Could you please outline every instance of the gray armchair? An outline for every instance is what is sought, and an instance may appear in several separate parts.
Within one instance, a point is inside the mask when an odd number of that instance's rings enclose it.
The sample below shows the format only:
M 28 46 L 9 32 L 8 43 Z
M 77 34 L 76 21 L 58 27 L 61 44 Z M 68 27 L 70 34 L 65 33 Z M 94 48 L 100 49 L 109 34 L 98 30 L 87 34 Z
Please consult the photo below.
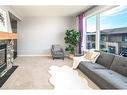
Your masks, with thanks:
M 64 60 L 64 51 L 60 45 L 56 44 L 57 45 L 52 45 L 51 49 L 51 53 L 53 60 L 56 58 L 60 58 Z

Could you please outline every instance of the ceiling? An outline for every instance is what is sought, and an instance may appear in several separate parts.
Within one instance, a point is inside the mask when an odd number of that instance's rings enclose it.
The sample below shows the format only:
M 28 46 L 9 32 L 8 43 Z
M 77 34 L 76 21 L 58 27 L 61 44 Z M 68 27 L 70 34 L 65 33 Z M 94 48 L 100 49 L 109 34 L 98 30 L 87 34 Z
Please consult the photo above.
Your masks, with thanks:
M 23 17 L 36 16 L 75 16 L 91 7 L 90 5 L 86 6 L 88 5 L 82 6 L 73 5 L 69 6 L 46 6 L 42 5 L 44 6 L 10 6 L 18 13 Z

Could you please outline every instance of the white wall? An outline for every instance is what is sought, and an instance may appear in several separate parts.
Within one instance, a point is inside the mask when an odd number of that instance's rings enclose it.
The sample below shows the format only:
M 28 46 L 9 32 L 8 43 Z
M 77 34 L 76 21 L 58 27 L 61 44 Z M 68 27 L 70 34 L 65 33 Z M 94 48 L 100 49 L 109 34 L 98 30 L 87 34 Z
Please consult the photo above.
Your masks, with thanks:
M 50 49 L 52 44 L 61 44 L 62 46 L 66 45 L 64 43 L 64 34 L 67 29 L 71 29 L 74 28 L 74 18 L 72 17 L 27 17 L 22 20 L 22 21 L 18 23 L 18 37 L 19 35 L 18 42 L 18 55 L 50 55 Z

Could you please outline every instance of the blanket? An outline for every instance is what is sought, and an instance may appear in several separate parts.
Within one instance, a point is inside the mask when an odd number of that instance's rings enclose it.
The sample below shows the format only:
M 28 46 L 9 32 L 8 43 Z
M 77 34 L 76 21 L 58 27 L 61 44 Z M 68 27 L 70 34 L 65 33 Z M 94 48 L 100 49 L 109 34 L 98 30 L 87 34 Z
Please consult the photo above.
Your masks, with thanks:
M 82 57 L 73 57 L 73 69 L 76 69 L 82 60 L 83 61 L 87 61 L 92 62 L 89 60 L 84 58 L 84 56 L 80 56 Z
M 85 54 L 84 55 L 84 56 L 77 57 L 73 57 L 73 69 L 76 69 L 82 60 L 83 61 L 88 61 L 94 63 L 95 63 L 100 54 L 101 53 L 97 52 L 90 51 Z

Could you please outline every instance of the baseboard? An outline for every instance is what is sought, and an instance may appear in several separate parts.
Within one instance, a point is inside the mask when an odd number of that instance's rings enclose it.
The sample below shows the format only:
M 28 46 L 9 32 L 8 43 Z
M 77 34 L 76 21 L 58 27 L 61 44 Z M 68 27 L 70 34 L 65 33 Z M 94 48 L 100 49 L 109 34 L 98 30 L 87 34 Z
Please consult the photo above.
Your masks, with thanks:
M 41 57 L 45 56 L 49 57 L 53 55 L 47 55 L 49 54 L 45 55 L 47 54 L 43 55 L 17 55 L 17 57 L 39 57 L 43 56 Z M 68 57 L 68 55 L 65 55 L 65 57 Z
M 41 56 L 39 57 L 44 56 L 52 56 L 50 55 L 16 55 L 19 57 L 36 57 L 39 56 L 37 57 Z

